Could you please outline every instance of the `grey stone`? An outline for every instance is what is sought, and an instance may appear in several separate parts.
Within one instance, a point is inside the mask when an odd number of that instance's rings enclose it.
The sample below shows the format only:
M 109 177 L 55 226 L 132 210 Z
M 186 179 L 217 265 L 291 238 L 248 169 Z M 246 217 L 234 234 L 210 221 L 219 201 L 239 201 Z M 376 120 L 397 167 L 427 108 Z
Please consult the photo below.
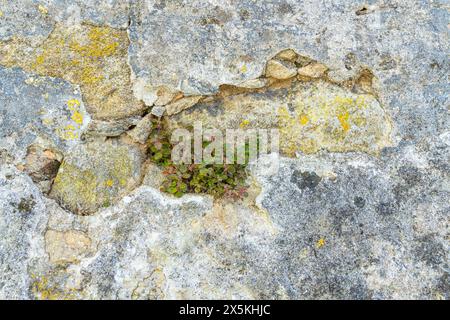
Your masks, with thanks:
M 448 76 L 449 72 L 448 9 L 445 1 L 319 1 L 275 0 L 174 1 L 154 0 L 118 1 L 17 0 L 0 3 L 0 189 L 0 299 L 449 299 L 448 239 L 450 150 Z M 261 165 L 249 164 L 249 196 L 238 201 L 189 194 L 178 199 L 158 191 L 165 172 L 147 161 L 145 144 L 131 142 L 129 128 L 154 104 L 161 111 L 184 96 L 202 96 L 196 105 L 186 104 L 163 116 L 170 129 L 190 125 L 196 120 L 221 128 L 279 128 L 292 144 L 281 146 L 281 156 L 269 155 L 266 160 L 278 159 L 278 171 Z M 301 70 L 315 62 L 327 67 L 327 71 L 282 81 L 263 78 L 266 65 L 273 58 Z M 53 150 L 62 163 L 53 182 L 55 165 L 46 150 Z M 362 96 L 369 98 L 369 105 L 352 103 Z M 120 48 L 116 58 L 110 56 L 114 48 Z M 135 137 L 144 141 L 145 129 Z M 330 99 L 338 104 L 319 103 Z M 103 43 L 104 36 L 115 41 Z M 50 198 L 44 194 L 51 187 Z
M 13 139 L 14 147 L 8 148 L 11 152 L 24 155 L 26 148 L 38 139 L 44 140 L 61 150 L 66 150 L 70 147 L 78 144 L 90 121 L 90 116 L 85 109 L 79 88 L 60 79 L 45 77 L 41 77 L 26 73 L 19 69 L 4 68 L 0 66 L 0 140 L 5 148 L 8 144 L 7 140 Z
M 154 106 L 151 111 L 151 114 L 159 118 L 161 118 L 164 114 L 166 112 L 166 108 L 163 106 Z
M 134 128 L 128 131 L 127 134 L 136 142 L 143 144 L 145 144 L 151 132 L 153 125 L 151 120 L 152 118 L 152 114 L 148 114 L 139 121 Z

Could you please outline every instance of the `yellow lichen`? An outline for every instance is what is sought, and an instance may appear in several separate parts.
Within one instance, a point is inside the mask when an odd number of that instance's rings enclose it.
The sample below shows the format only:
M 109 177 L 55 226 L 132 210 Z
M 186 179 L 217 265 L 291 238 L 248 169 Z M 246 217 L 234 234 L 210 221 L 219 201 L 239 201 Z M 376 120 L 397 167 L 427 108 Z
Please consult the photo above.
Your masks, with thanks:
M 324 238 L 320 238 L 316 243 L 316 248 L 320 249 L 321 248 L 325 245 L 325 240 Z
M 141 112 L 144 106 L 135 100 L 131 90 L 130 71 L 127 61 L 127 49 L 129 41 L 126 31 L 114 28 L 85 25 L 70 28 L 58 24 L 48 38 L 34 49 L 27 40 L 15 37 L 10 41 L 0 42 L 0 64 L 9 67 L 19 66 L 26 71 L 40 75 L 61 78 L 76 84 L 80 85 L 87 111 L 95 117 L 105 119 L 115 119 L 137 114 Z
M 75 111 L 72 115 L 71 118 L 74 122 L 80 125 L 84 124 L 83 123 L 83 116 L 79 111 Z
M 93 58 L 107 57 L 115 54 L 119 45 L 120 34 L 113 32 L 112 33 L 110 28 L 100 27 L 93 27 L 88 33 L 89 42 L 86 44 L 81 44 L 76 40 L 71 41 L 70 46 L 71 50 L 79 54 L 84 57 Z
M 38 56 L 37 56 L 33 65 L 32 64 L 32 68 L 37 68 L 45 62 L 45 57 L 44 55 L 40 55 Z
M 247 127 L 250 123 L 250 121 L 246 119 L 247 120 L 243 120 L 240 124 L 240 127 L 243 128 Z
M 39 300 L 72 300 L 76 299 L 76 290 L 72 289 L 63 291 L 58 289 L 59 288 L 54 287 L 49 284 L 49 280 L 46 276 L 38 277 L 32 274 L 31 277 L 34 280 L 31 286 L 31 290 L 35 296 Z
M 98 83 L 104 79 L 103 75 L 98 73 L 98 70 L 91 66 L 84 66 L 86 67 L 82 68 L 79 74 L 79 78 L 80 82 L 81 83 L 85 85 L 92 85 Z
M 79 134 L 77 131 L 77 130 L 74 125 L 70 124 L 69 124 L 61 128 L 57 129 L 57 133 L 60 138 L 66 140 L 75 140 L 79 138 Z
M 105 185 L 108 187 L 112 187 L 114 185 L 114 181 L 112 179 L 108 179 L 107 181 L 106 179 Z
M 278 110 L 278 125 L 280 132 L 280 150 L 287 155 L 293 156 L 300 151 L 304 153 L 314 153 L 321 149 L 325 149 L 334 152 L 361 151 L 371 152 L 379 149 L 379 143 L 388 144 L 388 137 L 390 130 L 390 124 L 384 116 L 378 116 L 378 114 L 384 115 L 383 111 L 373 96 L 366 95 L 340 94 L 344 90 L 340 88 L 330 92 L 324 89 L 327 87 L 311 87 L 307 93 L 296 97 L 292 102 L 293 107 L 290 111 L 286 106 L 281 106 Z
M 54 181 L 52 192 L 59 198 L 62 199 L 72 208 L 77 208 L 77 206 L 82 205 L 88 208 L 93 206 L 96 203 L 99 196 L 96 191 L 98 183 L 96 175 L 91 170 L 81 170 L 77 167 L 64 161 L 63 162 Z
M 80 102 L 78 99 L 71 99 L 67 101 L 67 105 L 69 109 L 69 110 L 73 111 L 77 110 L 80 106 L 81 103 Z
M 45 126 L 50 126 L 54 124 L 54 120 L 51 118 L 44 118 L 43 117 L 42 122 Z
M 341 113 L 337 115 L 337 117 L 339 121 L 344 132 L 347 132 L 349 129 L 350 131 L 350 125 L 348 119 L 349 121 L 349 112 L 347 111 L 342 113 Z
M 41 14 L 46 15 L 48 14 L 48 9 L 42 5 L 38 5 L 38 9 Z
M 309 121 L 309 119 L 307 115 L 303 114 L 301 115 L 300 116 L 299 121 L 301 125 L 306 125 Z
M 61 202 L 71 210 L 80 214 L 89 214 L 95 212 L 99 207 L 108 206 L 116 200 L 130 185 L 131 180 L 134 186 L 137 181 L 133 178 L 133 163 L 129 153 L 130 148 L 117 146 L 104 148 L 96 145 L 90 152 L 88 168 L 80 168 L 77 163 L 63 161 L 54 182 L 50 195 Z M 101 170 L 93 169 L 101 167 Z

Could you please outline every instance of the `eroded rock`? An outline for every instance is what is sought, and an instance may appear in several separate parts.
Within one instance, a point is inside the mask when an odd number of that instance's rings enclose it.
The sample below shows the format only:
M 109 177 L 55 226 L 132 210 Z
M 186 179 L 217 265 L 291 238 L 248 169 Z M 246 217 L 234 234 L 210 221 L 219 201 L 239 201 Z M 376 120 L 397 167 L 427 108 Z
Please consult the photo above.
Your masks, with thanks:
M 178 113 L 193 106 L 197 103 L 199 102 L 202 97 L 203 96 L 191 96 L 189 97 L 184 97 L 174 102 L 167 105 L 166 104 L 165 111 L 166 109 L 166 114 L 170 116 Z
M 28 152 L 26 158 L 25 171 L 40 188 L 45 194 L 49 192 L 54 179 L 55 178 L 62 160 L 62 155 L 56 151 L 39 145 L 33 145 L 28 148 Z
M 34 46 L 26 40 L 17 37 L 7 42 L 0 42 L 0 64 L 9 67 L 20 67 L 27 71 L 42 75 L 56 77 L 64 79 L 80 86 L 88 111 L 95 118 L 104 120 L 121 118 L 142 113 L 144 105 L 135 99 L 131 89 L 130 76 L 130 70 L 127 63 L 127 52 L 129 41 L 125 30 L 87 25 L 77 25 L 69 27 L 62 25 L 56 25 L 51 34 L 40 45 Z
M 17 68 L 5 68 L 0 66 L 0 140 L 3 146 L 20 157 L 25 155 L 27 148 L 38 139 L 43 140 L 54 148 L 63 151 L 79 143 L 90 122 L 91 118 L 84 105 L 79 87 L 60 79 L 46 77 L 42 77 L 27 73 Z M 7 140 L 15 142 L 13 147 Z
M 58 265 L 61 264 L 75 263 L 80 261 L 90 249 L 91 241 L 89 237 L 83 232 L 72 230 L 61 232 L 53 230 L 48 230 L 45 234 L 46 250 L 49 255 L 50 262 Z
M 328 68 L 325 65 L 315 62 L 312 63 L 298 69 L 298 75 L 313 78 L 320 78 L 324 75 Z
M 153 126 L 152 121 L 152 114 L 149 114 L 144 117 L 137 123 L 135 127 L 127 132 L 127 133 L 134 141 L 139 143 L 144 144 L 148 138 Z
M 142 154 L 138 147 L 116 140 L 104 142 L 91 142 L 73 149 L 66 156 L 60 167 L 49 196 L 58 200 L 62 206 L 67 208 L 71 211 L 80 214 L 92 214 L 100 208 L 109 206 L 140 184 L 141 178 L 141 172 Z
M 320 150 L 326 150 L 332 152 L 341 152 L 358 151 L 376 154 L 383 148 L 390 145 L 390 136 L 392 129 L 392 124 L 389 116 L 374 96 L 367 94 L 356 94 L 340 86 L 323 81 L 315 82 L 294 82 L 283 87 L 276 87 L 261 91 L 249 92 L 223 97 L 219 97 L 211 102 L 202 102 L 188 110 L 170 118 L 169 124 L 173 127 L 182 126 L 186 127 L 193 126 L 196 120 L 202 122 L 205 127 L 209 126 L 220 129 L 236 128 L 278 128 L 280 132 L 280 150 L 287 155 L 294 156 L 297 152 L 314 153 Z
M 273 59 L 268 61 L 265 72 L 266 77 L 271 77 L 277 79 L 283 80 L 288 79 L 294 77 L 297 73 L 297 69 L 294 63 L 288 62 L 290 61 L 286 61 L 275 59 Z

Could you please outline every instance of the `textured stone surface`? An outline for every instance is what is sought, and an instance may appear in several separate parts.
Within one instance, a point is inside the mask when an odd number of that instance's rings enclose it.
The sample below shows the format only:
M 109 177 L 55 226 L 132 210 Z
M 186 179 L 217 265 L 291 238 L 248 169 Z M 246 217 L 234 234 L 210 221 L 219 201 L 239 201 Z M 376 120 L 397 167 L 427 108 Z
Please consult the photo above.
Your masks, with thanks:
M 36 46 L 28 41 L 21 38 L 15 38 L 11 41 L 0 42 L 0 65 L 11 67 L 18 66 L 30 72 L 66 79 L 72 83 L 79 84 L 89 112 L 97 119 L 115 119 L 138 114 L 142 111 L 143 105 L 135 99 L 131 92 L 130 72 L 127 60 L 128 37 L 126 31 L 107 27 L 100 27 L 82 24 L 78 26 L 57 25 L 43 42 Z
M 66 150 L 71 146 L 78 144 L 90 121 L 90 116 L 85 109 L 79 88 L 60 79 L 34 76 L 16 68 L 8 69 L 0 66 L 0 138 L 2 148 L 6 148 L 9 152 L 23 155 L 27 147 L 37 139 L 45 140 L 62 150 Z
M 5 299 L 271 299 L 449 299 L 449 166 L 450 150 L 448 76 L 448 4 L 444 1 L 326 1 L 304 0 L 232 1 L 142 0 L 134 1 L 0 0 L 0 298 Z M 277 171 L 254 165 L 249 166 L 249 196 L 241 200 L 214 199 L 203 195 L 186 195 L 178 200 L 159 191 L 162 172 L 145 158 L 145 137 L 150 110 L 168 111 L 163 117 L 170 128 L 192 125 L 195 120 L 221 128 L 279 128 L 281 132 L 281 154 Z M 299 73 L 285 82 L 265 77 L 266 65 L 274 58 Z M 183 97 L 199 98 L 194 103 L 175 105 Z
M 296 152 L 313 153 L 322 150 L 337 152 L 358 151 L 373 153 L 378 153 L 382 148 L 390 145 L 392 126 L 390 117 L 380 105 L 374 96 L 367 94 L 354 94 L 350 90 L 322 81 L 316 82 L 295 82 L 289 83 L 279 88 L 271 88 L 267 90 L 239 94 L 217 98 L 210 102 L 199 103 L 194 107 L 173 117 L 171 126 L 193 126 L 196 121 L 201 122 L 205 128 L 209 126 L 222 129 L 231 128 L 280 128 L 280 150 L 285 154 L 294 156 Z
M 74 212 L 81 214 L 91 214 L 101 207 L 108 207 L 120 196 L 131 190 L 139 184 L 141 179 L 141 173 L 142 155 L 139 149 L 135 146 L 113 140 L 107 142 L 95 141 L 73 149 L 66 156 L 59 169 L 50 194 L 51 197 L 56 199 L 65 207 Z

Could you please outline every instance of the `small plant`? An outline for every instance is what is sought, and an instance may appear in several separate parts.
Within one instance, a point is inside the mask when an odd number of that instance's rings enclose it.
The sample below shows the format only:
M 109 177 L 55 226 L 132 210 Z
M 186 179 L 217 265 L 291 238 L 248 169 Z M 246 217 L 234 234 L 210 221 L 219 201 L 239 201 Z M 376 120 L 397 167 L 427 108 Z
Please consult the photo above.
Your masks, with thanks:
M 180 197 L 187 193 L 202 193 L 209 194 L 215 197 L 229 197 L 235 199 L 240 199 L 247 196 L 247 186 L 246 182 L 247 178 L 246 164 L 174 164 L 171 159 L 171 153 L 173 145 L 170 141 L 170 137 L 164 127 L 164 123 L 154 118 L 153 125 L 153 130 L 148 140 L 149 156 L 152 161 L 164 169 L 163 172 L 165 179 L 160 187 L 161 191 Z M 209 143 L 204 142 L 204 147 Z

